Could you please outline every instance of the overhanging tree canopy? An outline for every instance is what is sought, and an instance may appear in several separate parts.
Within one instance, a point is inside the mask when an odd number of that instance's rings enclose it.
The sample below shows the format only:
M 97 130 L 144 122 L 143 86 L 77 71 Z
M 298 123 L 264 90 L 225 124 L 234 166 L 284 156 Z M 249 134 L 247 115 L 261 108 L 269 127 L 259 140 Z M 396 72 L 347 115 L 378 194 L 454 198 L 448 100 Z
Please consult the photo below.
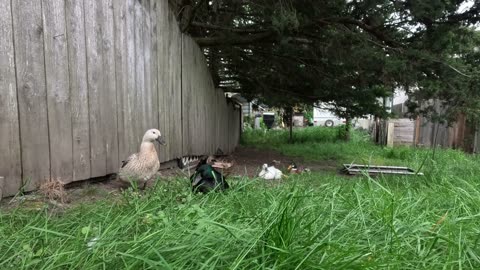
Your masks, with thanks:
M 384 110 L 376 99 L 390 95 L 394 87 L 403 87 L 417 101 L 439 98 L 449 103 L 450 113 L 458 112 L 459 108 L 467 106 L 474 112 L 480 109 L 479 72 L 478 67 L 479 51 L 473 48 L 479 47 L 479 37 L 471 27 L 480 21 L 480 1 L 420 0 L 397 1 L 393 0 L 339 1 L 295 0 L 169 0 L 178 15 L 182 31 L 188 32 L 204 50 L 216 85 L 230 91 L 240 92 L 248 98 L 258 98 L 270 105 L 291 105 L 297 103 L 329 102 L 345 108 L 345 116 L 352 117 L 368 114 L 382 114 Z M 415 106 L 410 106 L 412 113 L 427 113 L 432 108 Z

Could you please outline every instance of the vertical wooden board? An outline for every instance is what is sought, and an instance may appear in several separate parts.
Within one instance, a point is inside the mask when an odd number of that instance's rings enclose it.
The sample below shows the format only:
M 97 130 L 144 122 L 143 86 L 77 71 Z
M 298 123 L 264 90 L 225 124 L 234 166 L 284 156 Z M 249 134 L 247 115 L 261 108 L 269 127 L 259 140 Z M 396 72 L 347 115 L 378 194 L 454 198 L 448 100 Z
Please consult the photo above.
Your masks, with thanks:
M 213 124 L 215 120 L 214 116 L 212 112 L 214 110 L 214 106 L 212 103 L 212 99 L 214 99 L 213 86 L 210 82 L 210 77 L 208 81 L 207 79 L 207 93 L 205 101 L 206 107 L 206 115 L 207 117 L 206 122 L 207 130 L 206 134 L 207 134 L 206 140 L 207 144 L 206 146 L 209 153 L 214 154 L 215 154 L 214 147 L 215 147 L 215 143 L 214 139 L 216 131 L 215 130 Z M 208 76 L 210 76 L 210 75 L 208 71 L 208 66 L 207 68 L 206 63 L 204 60 L 205 67 L 207 71 Z M 202 57 L 203 55 L 203 50 L 202 52 Z
M 228 153 L 231 153 L 232 149 L 231 151 L 233 140 L 232 136 L 233 134 L 233 111 L 231 103 L 229 103 L 228 106 L 228 143 Z
M 193 112 L 192 117 L 195 116 L 195 125 L 198 137 L 194 134 L 190 133 L 192 141 L 196 150 L 196 155 L 201 155 L 207 153 L 206 148 L 206 143 L 205 106 L 206 85 L 206 81 L 202 71 L 203 69 L 203 64 L 201 56 L 200 51 L 196 43 L 190 38 L 191 45 L 192 44 L 195 61 L 194 69 L 191 71 L 196 75 L 194 80 L 190 83 L 192 83 L 193 94 L 197 109 L 197 113 Z M 200 83 L 201 87 L 196 88 L 195 85 L 199 85 Z
M 168 80 L 166 75 L 168 74 L 165 62 L 165 60 L 168 60 L 165 53 L 168 47 L 159 39 L 159 45 L 158 66 L 157 75 L 158 80 L 157 93 L 157 106 L 156 110 L 158 115 L 158 125 L 157 123 L 158 128 L 166 140 L 167 146 L 172 143 L 170 134 L 166 131 L 165 124 L 165 120 L 167 111 L 165 107 L 166 96 L 168 92 Z M 159 150 L 159 157 L 162 162 L 167 160 L 168 152 L 167 147 L 161 147 Z
M 418 115 L 416 119 L 415 118 L 414 133 L 414 146 L 417 146 L 419 142 L 420 123 L 420 118 Z
M 207 136 L 206 138 L 207 146 L 206 146 L 209 153 L 213 154 L 215 153 L 214 148 L 215 141 L 213 140 L 214 138 L 215 131 L 212 124 L 214 120 L 214 116 L 212 113 L 213 109 L 212 106 L 213 90 L 213 86 L 211 83 L 211 77 L 209 71 L 208 73 L 208 68 L 206 65 L 206 61 L 204 61 L 207 77 L 208 75 L 207 86 L 207 95 L 205 96 L 206 100 L 205 99 L 207 114 L 206 112 L 207 117 L 206 119 L 207 133 L 206 131 Z
M 127 74 L 124 75 L 127 77 L 127 96 L 126 109 L 124 119 L 125 123 L 124 130 L 125 134 L 129 141 L 128 146 L 129 148 L 127 152 L 130 154 L 139 150 L 139 144 L 142 138 L 138 138 L 140 132 L 136 131 L 141 128 L 137 114 L 136 94 L 137 95 L 135 72 L 135 49 L 135 0 L 127 0 L 126 25 L 126 43 L 127 51 L 126 55 L 127 61 Z M 127 157 L 126 155 L 122 160 Z
M 230 151 L 229 153 L 233 152 L 235 145 L 235 139 L 236 123 L 235 119 L 236 117 L 234 105 L 233 103 L 231 106 L 230 115 L 231 115 L 230 126 L 230 132 L 229 136 L 230 140 Z
M 229 125 L 230 125 L 229 129 L 230 133 L 229 136 L 230 142 L 229 140 L 230 145 L 229 149 L 229 153 L 233 152 L 234 147 L 235 143 L 235 111 L 234 104 L 232 103 L 230 103 L 230 118 Z
M 48 113 L 49 132 L 50 140 L 51 172 L 51 177 L 55 179 L 60 179 L 66 183 L 73 181 L 73 153 L 72 134 L 71 105 L 69 83 L 67 41 L 65 11 L 65 0 L 42 0 L 43 25 L 44 31 L 45 61 Z
M 235 149 L 237 148 L 240 143 L 240 139 L 242 134 L 242 121 L 243 117 L 242 112 L 242 108 L 240 107 L 237 112 L 237 127 L 236 140 Z
M 223 111 L 221 95 L 220 90 L 216 89 L 216 104 L 215 108 L 216 116 L 216 137 L 217 147 L 221 149 L 223 152 L 225 151 L 223 143 L 222 124 L 222 117 Z
M 20 136 L 19 131 L 19 120 L 17 98 L 17 88 L 15 74 L 15 59 L 14 54 L 11 1 L 0 1 L 0 150 L 0 177 L 4 176 L 4 186 L 0 188 L 3 189 L 3 196 L 13 195 L 17 193 L 22 184 L 21 173 Z M 2 195 L 0 193 L 0 200 Z
M 216 95 L 217 96 L 216 103 L 217 123 L 217 136 L 218 146 L 224 153 L 225 151 L 223 144 L 223 132 L 222 127 L 223 123 L 222 119 L 223 119 L 222 113 L 223 114 L 222 100 L 222 96 L 220 94 L 220 90 L 217 90 Z
M 158 1 L 156 21 L 158 28 L 156 37 L 158 49 L 157 50 L 157 71 L 156 75 L 157 79 L 157 85 L 156 89 L 157 93 L 157 106 L 156 111 L 158 115 L 158 127 L 165 139 L 168 145 L 172 144 L 172 141 L 169 135 L 165 130 L 164 124 L 165 116 L 165 95 L 169 86 L 169 81 L 166 75 L 170 69 L 168 59 L 170 42 L 169 41 L 168 13 L 166 8 L 168 3 L 164 1 Z M 167 152 L 165 147 L 162 147 L 159 152 L 159 157 L 162 162 L 167 160 Z
M 223 114 L 222 121 L 222 128 L 223 126 L 222 133 L 224 149 L 225 152 L 228 153 L 228 106 L 227 106 L 224 94 L 222 96 L 222 110 Z
M 237 142 L 238 136 L 238 119 L 239 117 L 237 107 L 236 109 L 234 104 L 233 108 L 232 117 L 233 117 L 232 121 L 233 125 L 232 132 L 232 145 L 231 152 L 234 152 L 236 145 L 237 147 L 238 140 Z
M 226 139 L 226 152 L 229 153 L 230 151 L 230 112 L 228 104 L 227 103 L 226 114 L 226 121 L 225 125 L 226 135 L 225 133 Z
M 170 121 L 174 114 L 177 113 L 175 105 L 171 99 L 174 82 L 175 69 L 178 65 L 175 60 L 180 61 L 180 57 L 176 59 L 174 53 L 176 48 L 175 47 L 180 45 L 173 37 L 173 33 L 175 26 L 175 22 L 172 17 L 167 2 L 161 1 L 157 3 L 159 4 L 157 17 L 159 30 L 158 35 L 158 41 L 162 48 L 159 52 L 159 61 L 158 72 L 163 74 L 160 81 L 159 77 L 159 95 L 160 117 L 159 121 L 164 135 L 167 141 L 167 145 L 163 149 L 163 160 L 170 160 L 172 156 L 172 150 L 176 148 L 175 143 L 176 139 L 170 124 Z
M 189 126 L 187 127 L 188 135 L 187 141 L 191 150 L 190 154 L 195 155 L 201 154 L 199 150 L 201 141 L 204 134 L 203 127 L 199 125 L 198 118 L 202 113 L 199 107 L 199 102 L 200 96 L 197 94 L 202 90 L 202 86 L 198 80 L 199 76 L 197 68 L 197 55 L 195 54 L 194 45 L 189 36 L 184 36 L 184 40 L 188 45 L 188 50 L 186 54 L 184 54 L 186 59 L 191 59 L 190 64 L 183 68 L 188 70 L 189 75 L 186 79 L 185 83 L 187 84 L 189 89 L 188 94 L 190 102 L 189 109 L 187 115 L 189 119 Z
M 215 151 L 218 149 L 222 149 L 221 144 L 220 135 L 219 120 L 221 112 L 219 106 L 219 90 L 217 89 L 215 89 L 214 94 L 214 102 L 213 100 L 214 108 L 214 125 L 215 135 L 214 133 L 215 141 Z
M 206 154 L 212 154 L 210 148 L 209 136 L 210 130 L 209 121 L 208 104 L 209 94 L 211 89 L 209 83 L 210 78 L 208 73 L 206 64 L 203 53 L 195 43 L 196 51 L 198 56 L 199 64 L 199 72 L 201 82 L 202 80 L 203 87 L 202 92 L 197 94 L 201 97 L 200 100 L 201 103 L 199 104 L 203 111 L 203 115 L 199 122 L 204 129 L 203 142 L 201 145 L 203 146 L 202 152 Z
M 146 106 L 144 98 L 146 94 L 145 91 L 145 65 L 144 44 L 143 35 L 144 29 L 143 8 L 141 2 L 136 0 L 134 2 L 135 21 L 134 22 L 135 30 L 134 34 L 135 44 L 135 73 L 133 74 L 135 79 L 135 94 L 136 92 L 135 101 L 135 117 L 134 121 L 139 124 L 135 131 L 137 142 L 140 143 L 143 135 L 148 128 L 148 125 L 146 117 Z
M 477 131 L 475 132 L 474 143 L 474 153 L 478 154 L 480 151 L 479 146 L 480 148 L 480 133 L 477 128 Z
M 183 156 L 183 128 L 182 123 L 183 119 L 182 110 L 182 60 L 182 36 L 172 12 L 169 12 L 169 20 L 173 26 L 171 26 L 169 32 L 171 43 L 170 70 L 171 81 L 170 84 L 170 90 L 172 98 L 171 109 L 170 134 L 172 142 L 170 150 L 170 159 L 177 158 Z
M 182 35 L 182 61 L 181 65 L 182 73 L 182 102 L 181 106 L 183 118 L 182 119 L 182 135 L 183 155 L 190 155 L 192 152 L 190 141 L 189 142 L 190 136 L 189 132 L 191 128 L 192 128 L 190 124 L 190 112 L 192 105 L 190 91 L 190 85 L 188 80 L 191 76 L 190 72 L 191 62 L 191 58 L 186 56 L 191 54 L 190 48 L 187 35 Z
M 223 126 L 224 127 L 223 131 L 225 150 L 228 154 L 229 150 L 229 124 L 228 126 L 229 120 L 229 113 L 228 115 L 229 110 L 227 102 L 225 98 L 225 95 L 223 95 L 224 103 L 224 110 L 223 108 L 224 113 Z
M 115 65 L 114 34 L 114 27 L 113 0 L 101 0 L 103 15 L 100 19 L 102 30 L 101 40 L 102 44 L 103 66 L 104 77 L 103 84 L 103 88 L 101 92 L 102 104 L 101 110 L 103 126 L 103 136 L 105 141 L 106 159 L 106 173 L 113 173 L 118 170 L 119 160 L 118 144 L 117 105 L 117 90 L 115 72 Z
M 150 82 L 151 100 L 151 111 L 152 121 L 151 126 L 159 129 L 159 124 L 158 102 L 159 98 L 158 95 L 157 64 L 158 60 L 158 56 L 157 49 L 158 51 L 157 40 L 157 18 L 156 14 L 157 10 L 157 1 L 153 0 L 150 3 L 149 9 L 150 35 L 149 39 L 150 49 L 150 77 L 149 84 Z M 157 153 L 161 153 L 163 151 L 163 147 L 159 146 Z M 161 134 L 164 136 L 166 134 Z
M 438 145 L 440 145 L 445 147 L 449 147 L 449 131 L 448 133 L 449 128 L 445 124 L 441 124 L 438 128 L 439 128 L 439 133 L 438 131 L 436 143 Z
M 85 32 L 84 9 L 83 0 L 68 0 L 66 3 L 66 14 L 67 28 L 68 62 L 71 114 L 72 131 L 73 147 L 72 145 L 73 159 L 73 180 L 84 180 L 90 178 L 90 138 L 89 121 L 88 98 L 87 74 L 86 57 Z
M 226 152 L 224 145 L 223 122 L 223 113 L 224 115 L 223 106 L 223 97 L 219 89 L 217 92 L 217 104 L 216 108 L 218 117 L 217 118 L 217 135 L 219 148 L 224 152 Z
M 434 127 L 433 125 L 424 118 L 422 116 L 421 121 L 419 135 L 419 144 L 426 146 L 430 146 L 432 142 L 432 131 Z
M 150 0 L 143 0 L 142 3 L 142 18 L 141 16 L 143 28 L 142 34 L 143 46 L 142 50 L 144 58 L 144 91 L 142 96 L 144 107 L 144 116 L 146 125 L 146 129 L 157 128 L 156 124 L 154 124 L 156 118 L 153 113 L 153 101 L 157 97 L 153 95 L 151 79 L 152 78 L 151 69 L 151 52 L 152 48 L 151 39 L 151 33 L 150 10 Z
M 23 179 L 25 186 L 25 190 L 31 190 L 35 189 L 39 182 L 50 177 L 50 161 L 46 94 L 45 77 L 44 48 L 43 43 L 42 9 L 40 1 L 29 1 L 13 0 L 12 2 L 15 55 L 16 74 L 18 94 L 21 141 L 22 145 L 21 150 L 23 175 Z
M 129 129 L 125 128 L 129 126 L 126 119 L 128 116 L 128 102 L 127 98 L 128 94 L 127 81 L 128 74 L 127 69 L 127 53 L 128 55 L 126 36 L 126 20 L 127 6 L 126 1 L 115 0 L 113 3 L 113 8 L 114 16 L 113 14 L 114 26 L 115 74 L 115 78 L 117 93 L 117 123 L 118 149 L 119 161 L 124 160 L 130 153 L 129 141 L 128 137 Z M 120 167 L 120 161 L 117 165 L 117 169 Z
M 85 0 L 85 25 L 86 37 L 87 59 L 87 67 L 88 75 L 87 80 L 88 84 L 89 104 L 90 141 L 91 151 L 90 161 L 91 163 L 91 177 L 96 177 L 106 175 L 106 165 L 107 153 L 105 136 L 104 119 L 105 115 L 103 115 L 105 103 L 104 96 L 104 81 L 105 75 L 103 63 L 103 54 L 102 20 L 104 15 L 101 1 L 91 0 Z
M 217 90 L 214 85 L 213 80 L 210 80 L 211 88 L 209 97 L 210 101 L 209 100 L 210 108 L 210 127 L 211 131 L 210 132 L 211 150 L 213 153 L 217 152 L 218 146 L 218 142 L 216 126 L 217 114 L 218 109 L 216 105 L 217 101 Z
M 210 81 L 211 86 L 210 95 L 210 101 L 209 103 L 211 108 L 210 113 L 211 121 L 210 125 L 211 131 L 210 130 L 211 142 L 211 149 L 213 153 L 217 152 L 218 146 L 217 132 L 216 127 L 217 111 L 218 109 L 216 105 L 217 97 L 217 89 L 216 89 L 212 79 Z
M 204 83 L 204 88 L 205 86 L 203 97 L 203 107 L 205 116 L 202 120 L 202 124 L 203 123 L 205 127 L 204 144 L 205 149 L 204 152 L 209 154 L 213 154 L 211 150 L 211 142 L 209 137 L 211 132 L 210 127 L 210 121 L 209 104 L 209 100 L 211 96 L 210 74 L 208 72 L 206 62 L 202 51 L 198 47 L 200 62 L 203 72 L 202 72 Z
M 164 63 L 163 69 L 158 71 L 164 73 L 164 81 L 165 79 L 164 88 L 160 90 L 163 96 L 162 101 L 164 102 L 159 105 L 162 107 L 162 116 L 161 123 L 163 132 L 165 135 L 168 142 L 162 149 L 164 153 L 164 160 L 166 161 L 171 159 L 172 151 L 175 147 L 174 142 L 170 140 L 174 137 L 171 126 L 173 124 L 172 115 L 176 113 L 176 109 L 171 102 L 172 96 L 175 67 L 179 64 L 173 61 L 181 59 L 175 59 L 172 53 L 175 47 L 180 45 L 174 41 L 169 39 L 172 31 L 175 27 L 175 21 L 171 20 L 170 13 L 166 17 L 166 24 L 163 26 L 164 32 L 163 38 L 166 38 L 165 45 L 166 50 L 163 51 Z M 168 5 L 165 8 L 165 12 L 170 12 Z
M 212 123 L 215 119 L 212 119 L 212 103 L 211 105 L 212 97 L 212 85 L 210 84 L 210 80 L 207 80 L 207 89 L 205 99 L 205 106 L 206 114 L 205 112 L 206 117 L 205 122 L 207 131 L 206 132 L 206 139 L 205 137 L 207 151 L 211 154 L 214 154 L 213 148 L 214 148 L 212 137 L 212 136 L 215 132 L 212 128 Z M 206 62 L 204 62 L 205 68 L 207 71 L 208 76 L 210 75 L 207 69 Z M 203 55 L 203 50 L 202 52 L 202 57 Z M 210 77 L 207 78 L 210 79 Z
M 196 155 L 205 154 L 205 139 L 205 126 L 203 122 L 204 116 L 204 105 L 205 86 L 202 74 L 201 73 L 201 65 L 199 61 L 199 55 L 195 44 L 190 38 L 189 41 L 191 44 L 194 61 L 193 67 L 191 71 L 194 75 L 190 82 L 192 85 L 192 98 L 195 105 L 196 111 L 192 111 L 191 114 L 192 119 L 194 119 L 195 134 L 190 133 L 190 137 L 193 148 Z
M 234 152 L 237 146 L 238 146 L 240 133 L 240 125 L 241 109 L 239 109 L 235 108 L 233 113 L 234 113 L 233 117 L 235 118 L 233 119 L 234 127 L 233 132 L 234 130 L 233 139 L 232 152 Z
M 204 79 L 201 73 L 201 67 L 200 58 L 197 49 L 196 45 L 190 38 L 189 41 L 191 44 L 194 61 L 193 67 L 191 71 L 194 75 L 192 80 L 190 81 L 192 93 L 191 91 L 193 101 L 195 104 L 196 111 L 191 111 L 191 116 L 194 121 L 194 127 L 195 134 L 190 132 L 190 140 L 193 145 L 194 151 L 196 155 L 205 154 L 205 127 L 204 123 L 205 113 L 204 114 L 205 109 L 204 106 L 205 84 Z
M 214 144 L 213 148 L 214 152 L 217 152 L 217 149 L 221 149 L 220 144 L 220 142 L 218 134 L 218 124 L 217 126 L 218 120 L 219 109 L 218 106 L 218 89 L 214 88 L 213 94 L 212 97 L 212 106 L 213 108 L 212 112 L 213 116 L 212 118 L 213 122 L 212 123 L 213 135 L 213 140 Z

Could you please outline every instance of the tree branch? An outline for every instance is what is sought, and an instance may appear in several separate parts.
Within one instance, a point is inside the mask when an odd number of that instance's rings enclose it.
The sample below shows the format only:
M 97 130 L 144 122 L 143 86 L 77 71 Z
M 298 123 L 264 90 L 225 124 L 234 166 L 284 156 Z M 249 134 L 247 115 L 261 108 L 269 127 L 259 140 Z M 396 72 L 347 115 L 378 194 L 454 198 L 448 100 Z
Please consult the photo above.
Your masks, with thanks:
M 190 26 L 192 22 L 195 17 L 195 14 L 199 7 L 207 1 L 205 0 L 199 0 L 192 9 L 184 7 L 187 9 L 183 13 L 188 12 L 186 19 L 182 20 L 184 22 L 181 30 L 182 32 L 186 32 Z
M 263 29 L 247 28 L 232 28 L 215 25 L 209 24 L 208 23 L 192 22 L 191 25 L 192 26 L 210 30 L 218 30 L 231 32 L 236 33 L 248 33 L 252 34 L 257 33 L 262 33 L 270 31 L 270 30 Z
M 463 21 L 470 21 L 471 19 L 471 23 L 475 23 L 480 21 L 480 3 L 477 2 L 471 9 L 462 13 L 452 15 L 448 16 L 448 20 L 444 22 L 447 23 L 457 23 Z
M 391 47 L 403 47 L 403 45 L 402 44 L 391 39 L 384 33 L 380 31 L 375 27 L 373 27 L 361 21 L 346 17 L 339 17 L 337 18 L 331 18 L 319 19 L 318 22 L 322 24 L 340 23 L 341 24 L 354 25 L 369 33 L 379 40 L 383 42 L 387 45 Z
M 275 37 L 275 33 L 273 31 L 269 31 L 263 33 L 253 34 L 242 36 L 238 36 L 216 37 L 208 37 L 194 38 L 194 39 L 200 47 L 208 47 L 224 45 L 242 45 L 256 43 L 273 41 Z

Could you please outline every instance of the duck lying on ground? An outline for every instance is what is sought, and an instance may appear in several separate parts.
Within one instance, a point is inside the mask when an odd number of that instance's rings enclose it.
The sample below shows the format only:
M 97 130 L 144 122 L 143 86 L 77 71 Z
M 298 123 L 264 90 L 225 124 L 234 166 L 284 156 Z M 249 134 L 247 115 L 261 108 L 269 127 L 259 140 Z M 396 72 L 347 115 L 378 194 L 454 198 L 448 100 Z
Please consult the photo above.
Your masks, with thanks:
M 122 165 L 119 171 L 118 178 L 123 182 L 131 183 L 135 182 L 140 188 L 140 186 L 144 189 L 148 181 L 158 172 L 160 165 L 157 152 L 154 143 L 156 140 L 161 146 L 166 144 L 159 130 L 155 129 L 149 129 L 144 135 L 139 152 L 129 156 L 126 160 L 122 161 Z
M 293 162 L 288 166 L 287 171 L 292 174 L 301 174 L 305 172 L 310 172 L 310 170 L 309 168 L 299 167 Z
M 268 180 L 279 179 L 281 179 L 282 175 L 282 172 L 278 169 L 273 166 L 269 166 L 266 164 L 265 163 L 262 167 L 262 169 L 258 176 L 261 178 Z
M 201 160 L 197 166 L 194 174 L 192 174 L 190 178 L 192 187 L 192 191 L 197 192 L 207 193 L 214 190 L 217 191 L 223 191 L 229 188 L 229 186 L 225 179 L 223 175 L 214 169 L 211 164 L 211 157 L 205 158 Z

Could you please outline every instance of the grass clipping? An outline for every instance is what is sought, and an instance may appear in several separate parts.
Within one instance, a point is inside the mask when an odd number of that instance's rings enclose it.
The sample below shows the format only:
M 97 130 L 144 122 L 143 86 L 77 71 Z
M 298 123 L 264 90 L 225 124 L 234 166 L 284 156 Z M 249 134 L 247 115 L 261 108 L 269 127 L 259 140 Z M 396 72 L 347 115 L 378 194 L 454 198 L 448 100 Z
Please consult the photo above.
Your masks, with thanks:
M 65 183 L 59 179 L 47 179 L 46 181 L 41 184 L 39 188 L 39 192 L 49 200 L 57 201 L 61 203 L 65 203 L 67 200 L 67 193 L 65 190 Z

